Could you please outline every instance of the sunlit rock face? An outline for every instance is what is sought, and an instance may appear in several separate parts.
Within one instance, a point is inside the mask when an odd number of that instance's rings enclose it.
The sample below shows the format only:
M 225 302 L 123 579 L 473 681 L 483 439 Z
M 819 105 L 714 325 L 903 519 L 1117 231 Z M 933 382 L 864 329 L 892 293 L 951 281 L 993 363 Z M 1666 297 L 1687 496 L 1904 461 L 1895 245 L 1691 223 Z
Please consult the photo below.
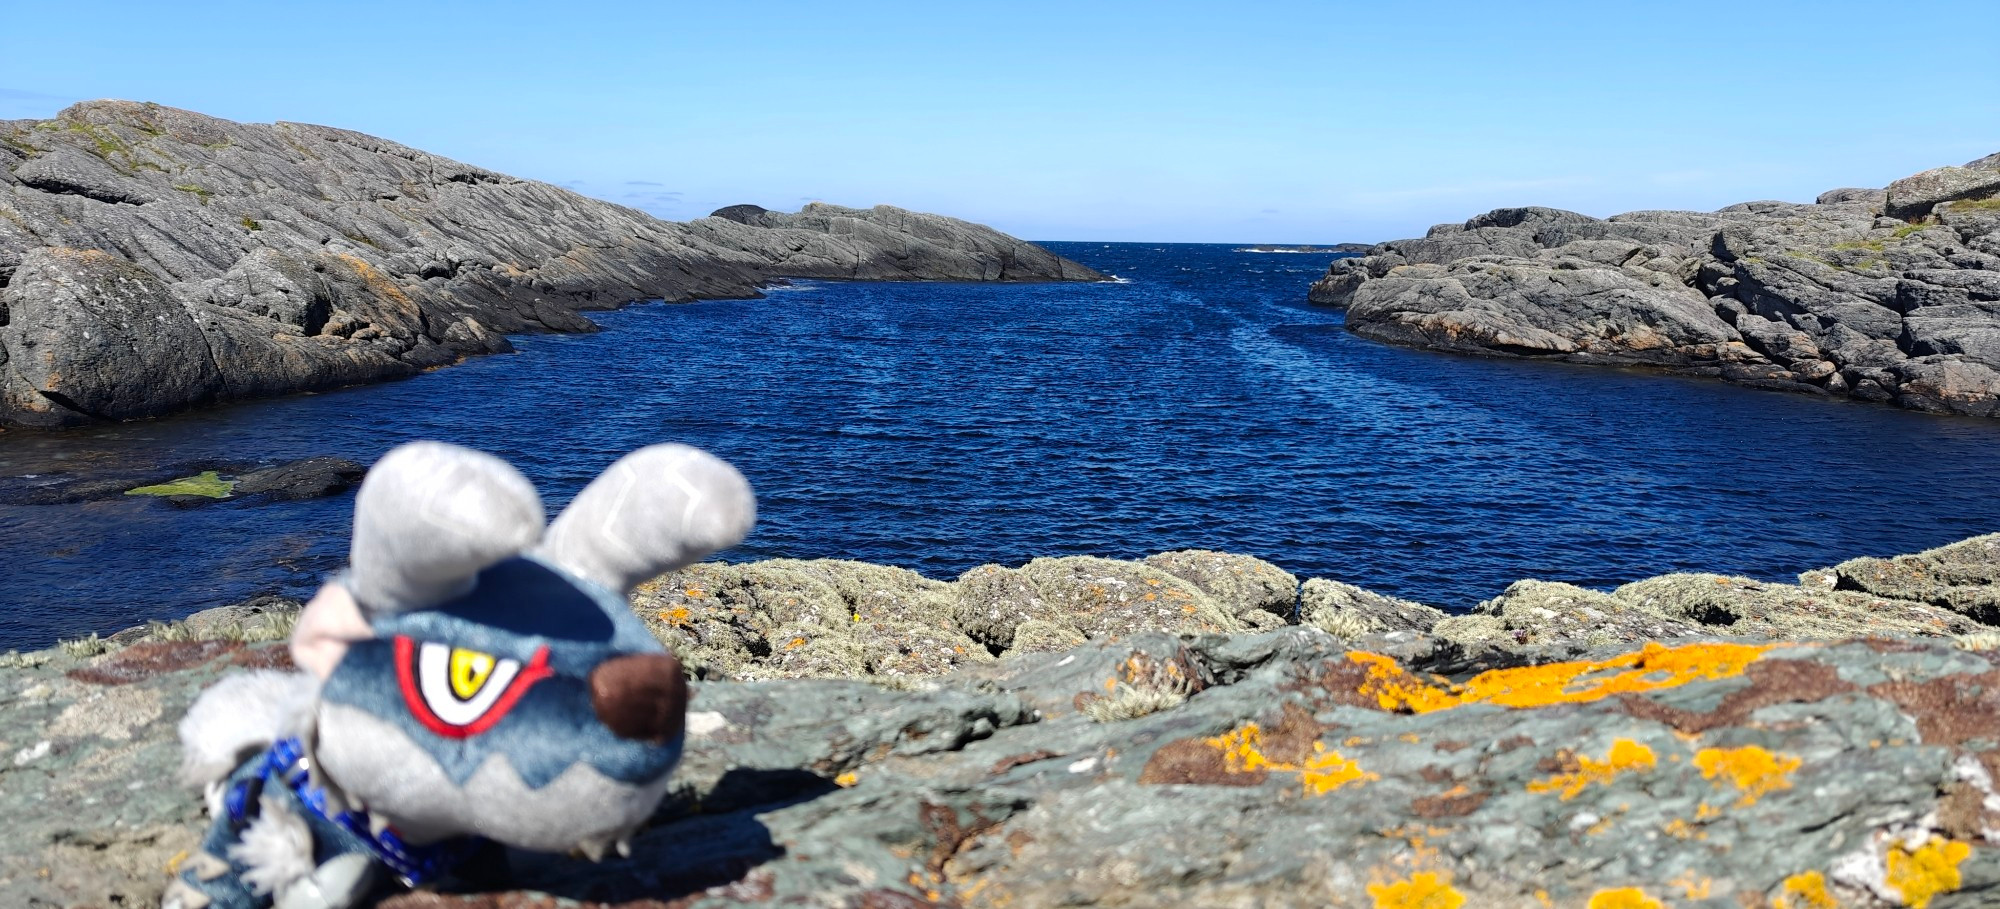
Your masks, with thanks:
M 1595 364 L 1655 366 L 1762 387 L 1888 402 L 1919 410 L 1989 416 L 2000 412 L 2000 162 L 1998 155 L 1957 167 L 1939 168 L 1897 181 L 1885 190 L 1839 189 L 1822 194 L 1816 203 L 1748 202 L 1711 212 L 1635 212 L 1602 219 L 1546 208 L 1505 209 L 1432 229 L 1425 238 L 1380 243 L 1366 256 L 1336 261 L 1309 293 L 1313 303 L 1347 308 L 1350 329 L 1378 340 L 1453 351 Z
M 0 423 L 47 426 L 151 416 L 200 404 L 406 376 L 471 355 L 509 350 L 507 332 L 593 330 L 578 312 L 640 301 L 749 296 L 780 276 L 881 280 L 1102 281 L 1099 273 L 977 224 L 886 207 L 860 211 L 816 204 L 797 214 L 766 213 L 769 226 L 717 216 L 679 224 L 538 182 L 513 178 L 355 132 L 297 123 L 243 124 L 152 104 L 93 100 L 44 120 L 0 121 Z

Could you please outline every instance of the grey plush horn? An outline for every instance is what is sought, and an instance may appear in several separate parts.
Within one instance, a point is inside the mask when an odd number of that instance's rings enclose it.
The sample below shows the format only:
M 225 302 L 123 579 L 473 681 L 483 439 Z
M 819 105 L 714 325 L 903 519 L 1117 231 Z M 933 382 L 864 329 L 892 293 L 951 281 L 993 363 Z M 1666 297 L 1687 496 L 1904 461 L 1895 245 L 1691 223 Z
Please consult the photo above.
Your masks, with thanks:
M 755 499 L 747 481 L 729 464 L 705 452 L 685 445 L 655 445 L 627 454 L 586 487 L 552 523 L 538 552 L 574 573 L 621 594 L 657 574 L 691 564 L 709 554 L 740 542 L 755 522 Z
M 348 584 L 357 601 L 369 612 L 393 612 L 435 605 L 470 589 L 474 575 L 494 563 L 525 550 L 541 537 L 545 511 L 531 483 L 508 463 L 485 453 L 442 443 L 425 441 L 406 444 L 391 451 L 371 468 L 357 495 Z

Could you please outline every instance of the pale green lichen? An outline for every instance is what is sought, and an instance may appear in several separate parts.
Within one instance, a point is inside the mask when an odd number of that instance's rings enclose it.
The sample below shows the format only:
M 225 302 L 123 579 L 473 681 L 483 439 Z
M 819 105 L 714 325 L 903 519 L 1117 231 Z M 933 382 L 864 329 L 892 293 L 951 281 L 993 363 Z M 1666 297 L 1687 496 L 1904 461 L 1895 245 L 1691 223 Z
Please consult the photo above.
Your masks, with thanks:
M 164 496 L 200 496 L 217 499 L 227 498 L 232 492 L 236 481 L 222 479 L 217 472 L 210 470 L 195 476 L 176 479 L 165 483 L 140 487 L 126 491 L 125 495 Z
M 1336 611 L 1320 615 L 1314 618 L 1311 624 L 1337 638 L 1344 640 L 1352 640 L 1377 630 L 1377 622 L 1364 615 L 1349 611 Z
M 1185 681 L 1170 681 L 1157 683 L 1118 684 L 1109 696 L 1097 698 L 1085 705 L 1083 712 L 1095 722 L 1104 723 L 1131 720 L 1176 707 L 1186 700 L 1188 687 Z
M 195 195 L 203 206 L 207 205 L 214 192 L 197 184 L 187 183 L 175 184 L 172 188 L 178 191 L 189 193 Z
M 2000 630 L 1991 630 L 1976 632 L 1957 636 L 1953 639 L 1955 646 L 1962 650 L 1977 652 L 1984 652 L 2000 650 Z
M 108 652 L 111 648 L 111 644 L 93 633 L 86 637 L 63 640 L 58 643 L 57 648 L 62 655 L 73 659 L 82 659 L 99 655 Z

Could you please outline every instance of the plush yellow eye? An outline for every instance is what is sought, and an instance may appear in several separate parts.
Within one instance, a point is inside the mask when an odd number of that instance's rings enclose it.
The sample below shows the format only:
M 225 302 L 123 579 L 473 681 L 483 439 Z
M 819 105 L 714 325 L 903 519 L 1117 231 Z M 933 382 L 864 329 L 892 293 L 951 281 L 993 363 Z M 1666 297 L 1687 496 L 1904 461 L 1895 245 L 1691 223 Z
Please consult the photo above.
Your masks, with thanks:
M 490 654 L 454 647 L 450 653 L 448 674 L 450 686 L 454 695 L 461 701 L 470 701 L 484 687 L 496 664 L 496 659 Z
M 535 683 L 550 677 L 548 646 L 538 647 L 528 662 L 434 642 L 418 642 L 406 636 L 395 636 L 394 645 L 399 685 L 410 713 L 430 730 L 445 737 L 462 738 L 482 733 L 500 721 Z

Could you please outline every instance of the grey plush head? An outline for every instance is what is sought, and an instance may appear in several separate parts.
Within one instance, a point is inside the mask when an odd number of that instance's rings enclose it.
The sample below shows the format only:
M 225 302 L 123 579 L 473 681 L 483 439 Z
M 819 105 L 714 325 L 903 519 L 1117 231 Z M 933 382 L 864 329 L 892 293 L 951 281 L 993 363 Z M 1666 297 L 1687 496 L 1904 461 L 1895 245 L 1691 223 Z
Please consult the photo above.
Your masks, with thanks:
M 625 599 L 632 585 L 739 541 L 754 521 L 754 501 L 745 479 L 726 463 L 687 446 L 657 445 L 625 456 L 585 489 L 544 534 L 539 499 L 521 474 L 491 456 L 437 443 L 417 443 L 394 450 L 371 471 L 358 497 L 350 571 L 307 607 L 293 641 L 295 660 L 323 678 L 315 750 L 322 772 L 355 806 L 415 844 L 474 832 L 525 849 L 601 853 L 649 817 L 680 754 L 687 690 L 679 665 L 632 613 Z

